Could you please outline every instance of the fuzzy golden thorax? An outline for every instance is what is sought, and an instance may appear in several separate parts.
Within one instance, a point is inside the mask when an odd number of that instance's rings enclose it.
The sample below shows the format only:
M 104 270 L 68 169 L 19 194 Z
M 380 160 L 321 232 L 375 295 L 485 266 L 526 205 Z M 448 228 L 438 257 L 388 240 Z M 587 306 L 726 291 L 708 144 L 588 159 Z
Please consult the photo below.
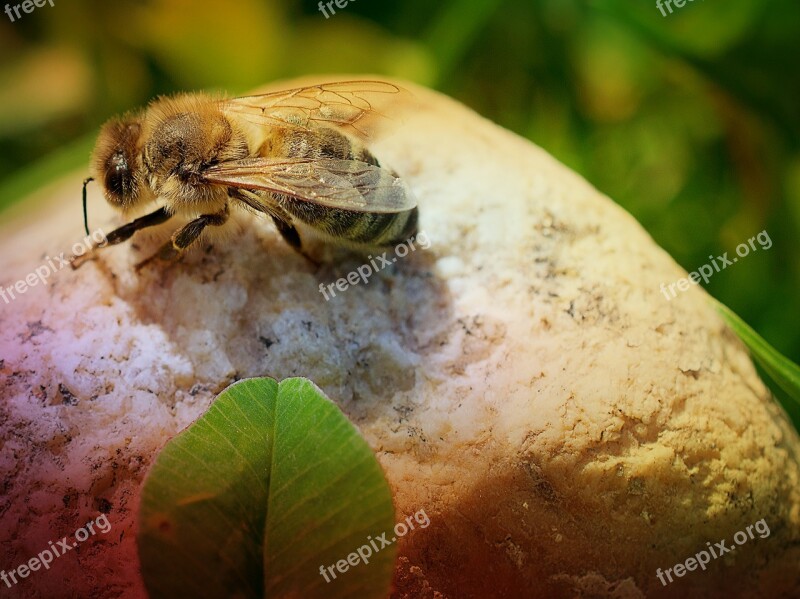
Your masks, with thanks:
M 152 103 L 142 115 L 111 121 L 103 127 L 94 153 L 93 174 L 103 185 L 105 197 L 112 205 L 125 211 L 135 208 L 157 197 L 162 200 L 167 210 L 172 213 L 207 211 L 215 212 L 224 208 L 227 192 L 224 188 L 206 183 L 201 176 L 205 168 L 218 163 L 247 157 L 250 153 L 245 135 L 220 111 L 218 99 L 202 94 L 188 94 L 167 98 L 161 98 Z

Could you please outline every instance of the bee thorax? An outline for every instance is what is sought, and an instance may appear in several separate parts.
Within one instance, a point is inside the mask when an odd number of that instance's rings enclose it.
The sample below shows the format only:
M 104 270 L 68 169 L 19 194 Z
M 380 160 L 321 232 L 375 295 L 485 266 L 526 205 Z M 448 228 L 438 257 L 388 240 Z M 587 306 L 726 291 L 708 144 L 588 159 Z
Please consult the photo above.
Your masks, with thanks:
M 245 158 L 248 154 L 248 147 L 244 137 L 216 107 L 212 102 L 185 107 L 178 98 L 154 104 L 148 111 L 148 121 L 152 127 L 143 150 L 143 161 L 149 184 L 155 194 L 176 207 L 210 202 L 215 203 L 225 196 L 225 190 L 203 181 L 203 170 L 224 161 Z

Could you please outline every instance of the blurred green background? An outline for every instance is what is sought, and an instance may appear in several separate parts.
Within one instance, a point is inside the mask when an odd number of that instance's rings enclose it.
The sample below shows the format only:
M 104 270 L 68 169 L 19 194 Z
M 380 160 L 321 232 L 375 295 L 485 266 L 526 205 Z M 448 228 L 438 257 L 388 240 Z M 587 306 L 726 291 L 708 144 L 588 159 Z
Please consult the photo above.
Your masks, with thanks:
M 191 0 L 54 1 L 13 22 L 0 13 L 0 210 L 67 170 L 84 168 L 98 127 L 108 116 L 141 106 L 155 95 L 183 90 L 214 89 L 236 94 L 278 78 L 316 73 L 374 73 L 403 77 L 445 92 L 548 150 L 630 211 L 680 264 L 691 271 L 766 228 L 774 246 L 754 253 L 711 279 L 707 290 L 732 308 L 789 358 L 800 362 L 800 321 L 796 313 L 800 289 L 800 79 L 796 65 L 800 50 L 800 4 L 795 0 L 696 0 L 664 18 L 653 1 L 629 0 L 445 0 L 441 2 L 354 0 L 326 20 L 313 0 L 240 0 L 230 3 Z

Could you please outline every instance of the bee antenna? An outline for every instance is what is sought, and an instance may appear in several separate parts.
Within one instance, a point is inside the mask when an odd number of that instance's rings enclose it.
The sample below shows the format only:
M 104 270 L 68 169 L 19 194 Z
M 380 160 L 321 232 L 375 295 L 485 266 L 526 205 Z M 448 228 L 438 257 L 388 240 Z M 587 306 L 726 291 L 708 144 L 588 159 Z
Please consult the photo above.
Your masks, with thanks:
M 90 234 L 88 226 L 87 203 L 87 187 L 88 183 L 94 180 L 93 177 L 89 177 L 84 180 L 83 185 L 82 197 L 83 201 L 83 208 L 84 224 L 85 230 L 87 235 L 91 235 Z

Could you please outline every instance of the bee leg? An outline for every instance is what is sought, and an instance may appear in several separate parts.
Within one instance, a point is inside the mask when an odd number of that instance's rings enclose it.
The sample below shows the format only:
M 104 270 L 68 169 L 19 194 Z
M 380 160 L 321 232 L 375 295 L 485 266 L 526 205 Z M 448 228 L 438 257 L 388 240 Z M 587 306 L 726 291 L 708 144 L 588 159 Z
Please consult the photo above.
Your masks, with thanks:
M 87 252 L 79 256 L 73 256 L 70 262 L 73 269 L 77 269 L 84 263 L 93 257 L 95 252 L 98 248 L 121 243 L 127 240 L 137 231 L 141 229 L 161 224 L 166 221 L 172 216 L 163 208 L 160 209 L 136 219 L 112 231 L 106 236 L 106 240 L 103 246 L 94 246 Z
M 135 266 L 137 271 L 145 266 L 155 260 L 170 261 L 176 260 L 182 253 L 187 248 L 196 241 L 206 226 L 221 226 L 225 224 L 229 217 L 229 210 L 227 204 L 225 209 L 217 213 L 202 215 L 188 223 L 173 233 L 170 240 L 161 247 L 156 253 Z
M 277 229 L 286 242 L 294 249 L 303 256 L 313 265 L 318 268 L 321 264 L 309 256 L 302 248 L 302 242 L 297 230 L 291 223 L 291 216 L 280 205 L 277 201 L 262 203 L 261 198 L 252 192 L 234 188 L 230 188 L 228 191 L 229 196 L 233 199 L 243 203 L 252 209 L 259 211 L 270 216 L 275 224 Z
M 302 254 L 302 243 L 298 233 L 295 227 L 287 222 L 273 215 L 271 216 L 279 232 L 287 243 L 293 248 L 301 252 Z
M 292 225 L 274 215 L 271 215 L 276 227 L 286 242 L 294 249 L 304 257 L 316 267 L 320 267 L 320 263 L 309 256 L 302 248 L 302 243 L 296 228 Z

